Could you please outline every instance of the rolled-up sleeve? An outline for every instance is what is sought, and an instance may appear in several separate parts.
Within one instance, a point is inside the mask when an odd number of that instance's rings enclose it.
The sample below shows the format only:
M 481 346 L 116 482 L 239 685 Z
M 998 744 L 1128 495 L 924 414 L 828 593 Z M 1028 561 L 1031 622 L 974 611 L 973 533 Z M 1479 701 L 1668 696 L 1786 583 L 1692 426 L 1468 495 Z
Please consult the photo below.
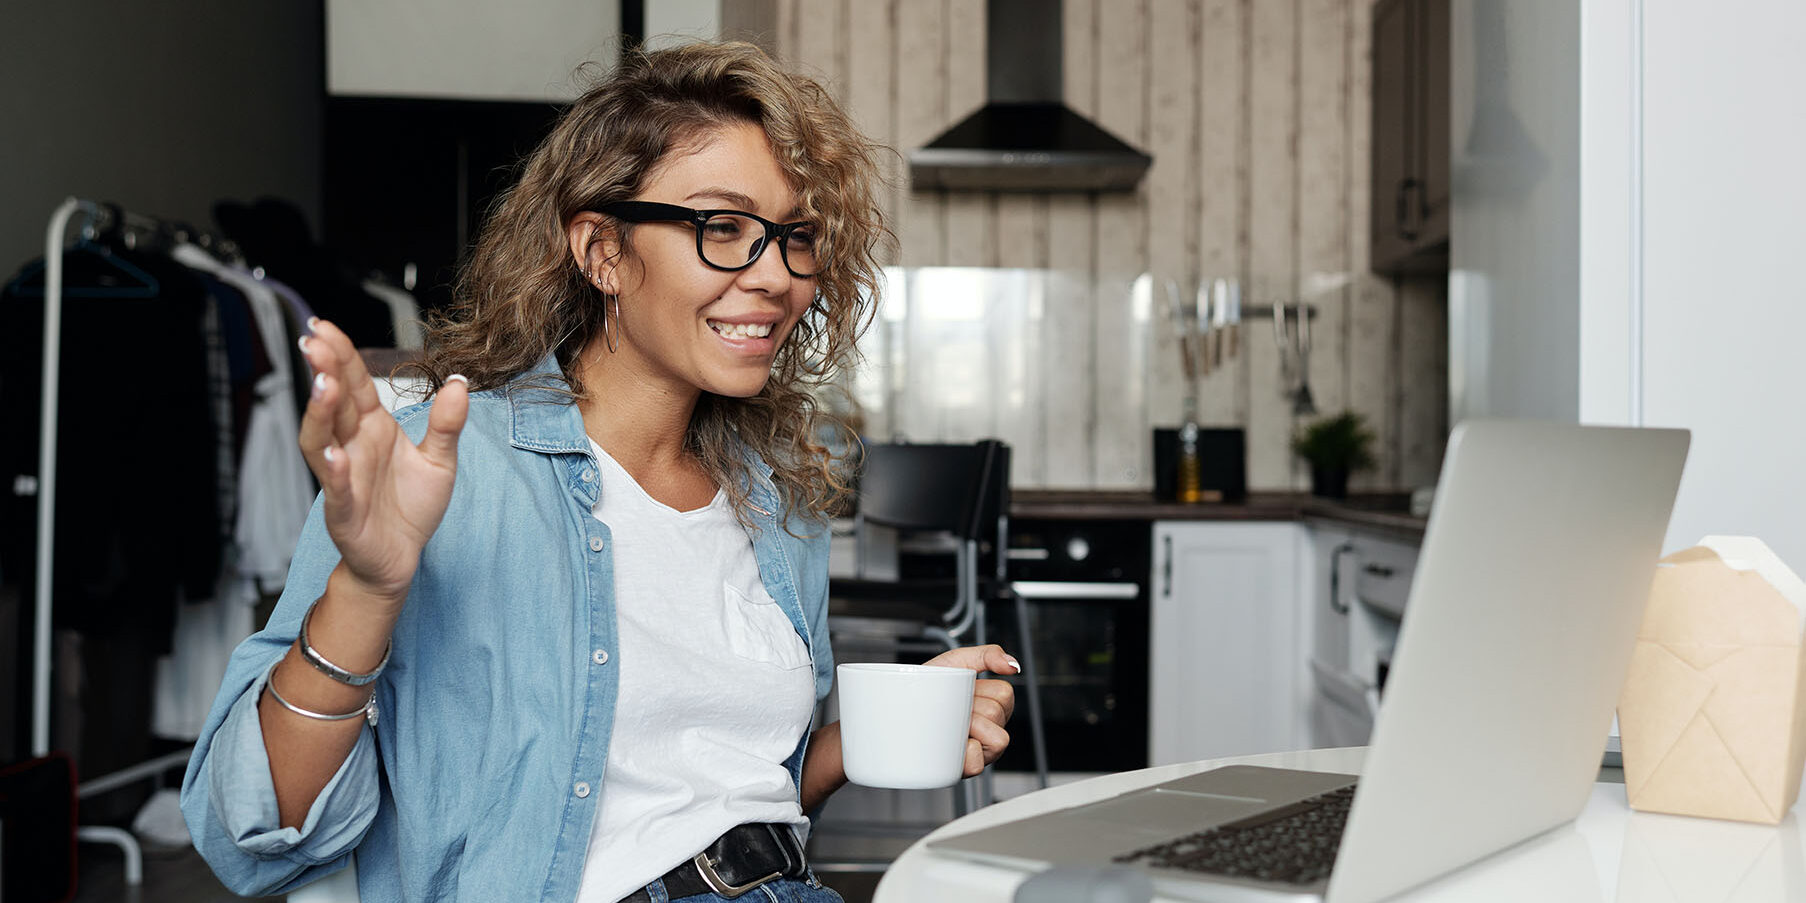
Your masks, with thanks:
M 297 548 L 286 587 L 268 626 L 234 650 L 223 684 L 197 742 L 183 782 L 181 806 L 196 848 L 228 889 L 247 896 L 281 893 L 343 867 L 375 818 L 380 799 L 379 762 L 374 731 L 366 725 L 351 752 L 315 800 L 299 829 L 281 826 L 258 707 L 268 670 L 291 646 L 302 615 L 321 592 L 339 556 L 323 529 L 319 502 L 315 503 Z
M 806 522 L 806 529 L 798 531 L 804 539 L 805 554 L 795 577 L 799 598 L 809 628 L 812 657 L 815 665 L 816 697 L 818 703 L 827 697 L 832 690 L 835 672 L 828 619 L 829 609 L 828 561 L 831 532 L 826 520 L 812 519 Z

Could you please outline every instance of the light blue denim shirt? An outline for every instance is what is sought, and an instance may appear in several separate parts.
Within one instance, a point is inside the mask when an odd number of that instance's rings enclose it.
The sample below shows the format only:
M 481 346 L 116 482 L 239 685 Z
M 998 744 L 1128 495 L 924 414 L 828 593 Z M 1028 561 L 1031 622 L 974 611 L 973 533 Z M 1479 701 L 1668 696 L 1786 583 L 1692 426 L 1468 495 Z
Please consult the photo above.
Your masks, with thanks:
M 350 755 L 313 804 L 300 830 L 281 827 L 257 710 L 266 669 L 284 653 L 339 558 L 315 503 L 297 548 L 283 595 L 268 625 L 237 648 L 185 775 L 181 805 L 197 848 L 227 887 L 240 894 L 277 894 L 341 868 L 355 847 L 363 903 L 407 900 L 570 901 L 575 898 L 603 783 L 618 687 L 611 531 L 591 515 L 600 484 L 579 411 L 559 395 L 517 383 L 501 390 L 474 393 L 459 445 L 458 474 L 445 518 L 426 548 L 393 637 L 392 659 L 376 685 L 379 725 L 363 731 Z M 819 521 L 779 523 L 784 508 L 764 463 L 749 455 L 755 474 L 748 488 L 751 540 L 763 583 L 812 653 L 818 701 L 830 689 L 833 673 L 826 626 L 828 532 Z M 396 413 L 405 433 L 419 441 L 431 402 Z M 786 765 L 799 787 L 807 730 Z M 549 356 L 533 373 L 557 374 Z

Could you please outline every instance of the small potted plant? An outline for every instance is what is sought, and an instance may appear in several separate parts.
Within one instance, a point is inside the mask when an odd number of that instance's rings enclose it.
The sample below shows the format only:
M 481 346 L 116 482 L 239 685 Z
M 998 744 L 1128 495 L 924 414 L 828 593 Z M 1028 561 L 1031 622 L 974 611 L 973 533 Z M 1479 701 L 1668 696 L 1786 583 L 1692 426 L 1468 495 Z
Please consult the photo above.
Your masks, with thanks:
M 1298 429 L 1292 438 L 1291 447 L 1295 454 L 1310 464 L 1313 495 L 1335 498 L 1346 498 L 1349 473 L 1367 469 L 1375 464 L 1372 452 L 1373 434 L 1365 425 L 1363 416 L 1350 410 L 1337 415 L 1322 419 Z

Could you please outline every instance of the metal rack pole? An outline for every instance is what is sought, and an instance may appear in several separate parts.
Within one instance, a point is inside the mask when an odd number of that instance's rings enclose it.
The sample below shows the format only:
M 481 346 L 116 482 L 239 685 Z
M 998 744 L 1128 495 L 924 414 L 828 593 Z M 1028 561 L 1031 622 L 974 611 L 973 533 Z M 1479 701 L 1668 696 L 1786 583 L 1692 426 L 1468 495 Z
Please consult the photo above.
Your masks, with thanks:
M 98 205 L 69 196 L 55 211 L 47 229 L 45 248 L 45 288 L 40 409 L 37 540 L 37 570 L 35 584 L 35 602 L 32 729 L 32 755 L 41 757 L 50 751 L 51 645 L 52 593 L 58 408 L 59 392 L 64 235 L 70 218 L 79 210 L 96 220 L 100 214 Z
M 63 244 L 68 222 L 78 212 L 84 213 L 90 225 L 101 222 L 105 214 L 97 203 L 69 197 L 54 211 L 47 229 L 45 249 L 45 297 L 41 376 L 37 540 L 37 562 L 33 648 L 32 755 L 42 756 L 50 752 L 51 652 L 57 441 L 63 289 Z M 119 846 L 125 858 L 125 884 L 135 887 L 142 883 L 142 856 L 140 844 L 130 832 L 113 827 L 78 826 L 77 839 Z M 179 762 L 170 761 L 183 754 L 173 753 L 85 783 L 84 796 L 150 776 Z

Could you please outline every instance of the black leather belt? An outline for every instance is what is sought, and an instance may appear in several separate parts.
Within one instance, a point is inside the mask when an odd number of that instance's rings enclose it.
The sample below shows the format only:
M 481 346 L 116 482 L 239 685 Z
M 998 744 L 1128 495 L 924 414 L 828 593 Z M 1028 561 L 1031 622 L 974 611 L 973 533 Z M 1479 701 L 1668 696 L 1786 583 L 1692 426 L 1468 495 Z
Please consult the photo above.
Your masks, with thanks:
M 802 849 L 789 824 L 752 823 L 741 825 L 729 830 L 692 860 L 675 867 L 661 878 L 668 898 L 674 899 L 712 892 L 730 898 L 735 898 L 771 881 L 781 878 L 800 878 L 807 873 Z M 650 903 L 651 896 L 644 887 L 623 898 L 622 903 Z

